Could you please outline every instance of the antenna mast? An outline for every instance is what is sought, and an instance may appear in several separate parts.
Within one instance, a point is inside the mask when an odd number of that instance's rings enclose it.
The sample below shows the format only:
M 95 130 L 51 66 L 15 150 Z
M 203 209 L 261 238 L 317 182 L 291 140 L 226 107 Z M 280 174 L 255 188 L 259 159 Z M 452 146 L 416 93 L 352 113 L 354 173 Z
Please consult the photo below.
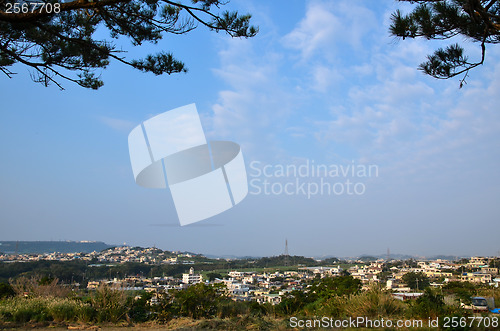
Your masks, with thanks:
M 285 266 L 288 266 L 289 262 L 288 257 L 289 259 L 288 246 L 288 242 L 286 238 L 285 243 L 284 260 Z

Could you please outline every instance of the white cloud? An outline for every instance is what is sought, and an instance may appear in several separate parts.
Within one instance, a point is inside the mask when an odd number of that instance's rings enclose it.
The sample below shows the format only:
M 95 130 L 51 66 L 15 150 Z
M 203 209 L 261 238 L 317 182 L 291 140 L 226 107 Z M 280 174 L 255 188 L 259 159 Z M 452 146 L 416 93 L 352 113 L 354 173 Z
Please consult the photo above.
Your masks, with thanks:
M 300 52 L 302 61 L 309 61 L 315 56 L 327 59 L 334 62 L 336 57 L 341 53 L 347 49 L 353 56 L 365 52 L 365 43 L 373 37 L 371 36 L 379 31 L 372 27 L 377 26 L 374 13 L 365 7 L 363 2 L 355 1 L 350 1 L 337 1 L 333 2 L 309 1 L 307 5 L 305 17 L 297 24 L 296 28 L 282 38 L 282 43 L 286 47 Z
M 272 40 L 260 40 L 261 45 L 249 41 L 229 40 L 220 53 L 222 66 L 214 72 L 230 86 L 219 92 L 218 101 L 214 104 L 211 130 L 217 138 L 222 134 L 246 145 L 252 152 L 267 151 L 268 156 L 275 158 L 300 156 L 296 142 L 307 145 L 310 153 L 322 151 L 318 158 L 330 156 L 351 158 L 350 150 L 357 159 L 381 164 L 394 175 L 415 174 L 439 176 L 445 164 L 453 164 L 464 152 L 469 160 L 474 157 L 475 144 L 486 144 L 486 149 L 496 147 L 498 143 L 485 139 L 498 136 L 500 120 L 491 109 L 498 103 L 495 74 L 485 69 L 481 74 L 481 79 L 469 79 L 469 85 L 459 91 L 457 81 L 436 81 L 417 70 L 418 65 L 432 49 L 430 43 L 424 40 L 408 40 L 395 44 L 388 35 L 385 21 L 394 8 L 387 8 L 387 12 L 376 20 L 374 13 L 357 2 L 342 1 L 326 3 L 314 1 L 308 3 L 305 15 L 285 37 L 276 36 L 283 43 L 277 44 Z M 300 58 L 286 57 L 290 49 L 299 52 Z M 360 49 L 356 55 L 349 57 L 349 51 Z M 461 167 L 472 168 L 471 162 L 465 162 Z M 338 49 L 346 46 L 350 49 L 341 53 Z M 486 92 L 490 102 L 482 100 Z M 331 54 L 337 54 L 338 58 L 332 60 Z M 484 152 L 480 158 L 489 158 Z M 255 49 L 266 50 L 257 54 Z M 472 111 L 482 105 L 479 111 Z
M 328 67 L 323 65 L 319 65 L 313 68 L 313 76 L 312 89 L 323 93 L 328 91 L 331 86 L 343 79 L 343 76 L 339 72 L 339 71 L 334 68 Z
M 98 119 L 100 122 L 113 129 L 117 131 L 129 133 L 129 132 L 138 124 L 131 121 L 126 120 L 122 119 L 103 116 L 99 116 Z
M 299 50 L 303 59 L 308 59 L 318 51 L 331 48 L 329 46 L 335 37 L 342 29 L 342 25 L 340 21 L 330 10 L 326 4 L 317 2 L 310 2 L 307 9 L 305 17 L 292 32 L 283 37 L 282 41 L 285 46 L 292 49 Z
M 221 64 L 219 68 L 214 69 L 214 73 L 227 84 L 228 88 L 221 90 L 218 94 L 217 102 L 212 106 L 213 114 L 207 120 L 209 129 L 207 135 L 216 139 L 227 138 L 242 144 L 245 155 L 250 155 L 254 157 L 262 157 L 279 155 L 282 151 L 280 134 L 287 126 L 287 119 L 294 107 L 293 103 L 294 95 L 285 88 L 286 82 L 280 73 L 280 67 L 281 55 L 274 50 L 272 41 L 263 40 L 259 48 L 267 51 L 257 53 L 249 40 L 239 40 L 231 39 L 224 41 L 221 47 L 220 56 Z
M 369 56 L 358 62 L 346 62 L 342 72 L 347 93 L 331 98 L 330 118 L 314 121 L 317 143 L 327 147 L 327 153 L 338 153 L 339 145 L 355 151 L 358 159 L 381 164 L 386 174 L 410 181 L 420 179 L 426 181 L 459 179 L 465 173 L 476 178 L 485 178 L 487 170 L 498 164 L 499 157 L 487 151 L 498 150 L 500 143 L 500 114 L 493 110 L 500 101 L 498 94 L 500 65 L 473 71 L 464 89 L 458 89 L 458 80 L 438 81 L 417 71 L 418 64 L 424 60 L 426 54 L 432 53 L 435 44 L 424 40 L 407 40 L 397 43 L 391 42 L 387 34 L 380 35 L 365 47 Z M 478 167 L 477 161 L 485 164 Z

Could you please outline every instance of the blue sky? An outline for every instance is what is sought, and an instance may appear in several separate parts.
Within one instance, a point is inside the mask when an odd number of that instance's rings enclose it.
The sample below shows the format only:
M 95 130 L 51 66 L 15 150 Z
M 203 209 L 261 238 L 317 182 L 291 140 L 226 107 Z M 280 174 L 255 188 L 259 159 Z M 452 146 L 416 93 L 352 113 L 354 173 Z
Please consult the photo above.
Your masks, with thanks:
M 125 39 L 119 42 L 131 58 L 166 49 L 186 63 L 189 73 L 157 77 L 114 63 L 101 73 L 106 85 L 94 92 L 64 82 L 64 92 L 53 86 L 46 88 L 32 82 L 25 67 L 14 67 L 18 74 L 12 79 L 1 77 L 1 139 L 0 240 L 94 240 L 210 254 L 281 255 L 287 237 L 290 254 L 348 256 L 390 252 L 420 255 L 448 254 L 461 255 L 498 255 L 500 137 L 500 78 L 499 48 L 488 47 L 485 65 L 472 71 L 465 87 L 459 90 L 459 79 L 434 80 L 415 69 L 442 42 L 393 39 L 388 32 L 390 14 L 397 8 L 409 9 L 396 1 L 233 1 L 227 6 L 253 14 L 253 23 L 261 28 L 257 37 L 237 40 L 199 28 L 185 36 L 168 36 L 157 45 L 134 48 Z M 378 165 L 378 176 L 356 179 L 366 187 L 362 195 L 322 195 L 250 194 L 238 206 L 193 226 L 180 227 L 169 191 L 145 189 L 134 184 L 126 139 L 131 129 L 152 115 L 195 102 L 208 138 L 239 142 L 248 168 L 252 161 L 272 165 L 299 165 L 308 162 L 329 165 Z M 472 59 L 480 57 L 480 48 L 474 43 L 463 41 Z M 318 178 L 302 178 L 307 184 Z

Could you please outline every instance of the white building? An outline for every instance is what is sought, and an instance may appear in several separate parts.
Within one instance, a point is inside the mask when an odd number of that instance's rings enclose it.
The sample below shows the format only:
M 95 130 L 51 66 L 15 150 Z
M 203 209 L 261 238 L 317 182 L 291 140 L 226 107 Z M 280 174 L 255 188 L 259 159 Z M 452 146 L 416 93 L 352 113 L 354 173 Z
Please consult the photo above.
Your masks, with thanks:
M 183 274 L 182 281 L 183 283 L 188 284 L 194 284 L 201 283 L 202 281 L 202 275 L 200 274 L 196 274 L 194 273 L 194 269 L 195 268 L 191 267 L 188 274 Z

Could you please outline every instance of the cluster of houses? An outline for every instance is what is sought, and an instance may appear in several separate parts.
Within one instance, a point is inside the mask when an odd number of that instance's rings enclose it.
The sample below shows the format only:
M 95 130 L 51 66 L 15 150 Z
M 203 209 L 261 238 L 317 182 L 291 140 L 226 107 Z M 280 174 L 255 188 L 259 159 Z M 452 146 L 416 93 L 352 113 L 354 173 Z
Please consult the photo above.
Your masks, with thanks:
M 200 273 L 196 273 L 192 266 L 181 278 L 167 277 L 156 277 L 151 279 L 142 277 L 129 277 L 122 280 L 102 281 L 126 290 L 135 290 L 140 289 L 156 293 L 174 289 L 181 290 L 198 283 L 215 284 L 223 284 L 227 295 L 236 301 L 255 301 L 259 303 L 266 303 L 276 304 L 280 303 L 283 296 L 294 290 L 305 290 L 312 279 L 337 276 L 348 273 L 353 277 L 360 280 L 364 289 L 368 288 L 371 284 L 384 282 L 387 289 L 393 290 L 395 297 L 404 300 L 418 297 L 422 293 L 415 293 L 403 282 L 403 276 L 408 272 L 422 273 L 431 279 L 431 286 L 441 286 L 450 281 L 480 283 L 498 287 L 500 280 L 498 276 L 498 268 L 490 267 L 490 259 L 474 257 L 464 264 L 460 264 L 444 260 L 428 261 L 419 261 L 416 266 L 410 267 L 404 265 L 400 267 L 393 266 L 388 269 L 382 261 L 374 262 L 367 264 L 354 264 L 345 270 L 338 266 L 298 267 L 296 271 L 257 272 L 235 270 L 228 272 L 226 277 L 209 281 Z M 89 282 L 88 289 L 97 288 L 101 282 Z
M 196 262 L 191 259 L 196 255 L 187 253 L 164 251 L 157 248 L 147 248 L 124 246 L 118 246 L 98 252 L 94 251 L 90 253 L 57 253 L 59 252 L 36 254 L 0 254 L 0 262 L 25 262 L 46 260 L 51 261 L 69 261 L 80 260 L 89 262 L 93 261 L 97 263 L 116 263 L 135 262 L 147 264 L 193 264 Z
M 445 260 L 424 261 L 408 264 L 403 261 L 389 261 L 379 260 L 369 263 L 354 261 L 349 264 L 343 264 L 345 270 L 339 266 L 317 266 L 313 267 L 299 266 L 295 270 L 267 272 L 239 271 L 235 270 L 228 272 L 227 276 L 209 281 L 191 267 L 181 278 L 167 277 L 155 277 L 133 276 L 122 279 L 117 279 L 88 282 L 88 289 L 94 289 L 104 283 L 125 290 L 144 290 L 156 293 L 173 289 L 184 289 L 196 283 L 223 284 L 227 295 L 235 300 L 265 302 L 277 305 L 285 294 L 295 290 L 304 290 L 313 278 L 334 277 L 347 273 L 360 280 L 366 290 L 372 283 L 383 283 L 385 287 L 406 298 L 412 295 L 410 288 L 403 282 L 403 276 L 408 272 L 421 273 L 430 278 L 432 286 L 441 286 L 446 283 L 454 281 L 487 284 L 498 287 L 500 282 L 497 266 L 492 263 L 494 258 L 473 257 L 466 261 L 457 262 Z M 188 265 L 200 262 L 200 257 L 207 261 L 203 256 L 186 253 L 165 251 L 155 248 L 147 248 L 120 246 L 99 252 L 85 253 L 10 254 L 0 254 L 0 263 L 48 260 L 66 261 L 79 260 L 88 261 L 89 265 L 114 264 L 129 262 L 137 262 L 147 264 L 179 264 Z
M 51 252 L 53 253 L 34 254 L 36 253 L 28 254 L 5 254 L 0 253 L 0 262 L 6 262 L 4 263 L 15 262 L 26 262 L 46 260 L 49 261 L 71 261 L 80 259 L 89 261 L 93 258 L 84 253 L 67 253 Z
M 204 280 L 202 274 L 196 272 L 192 266 L 188 272 L 183 274 L 182 278 L 166 277 L 157 277 L 149 278 L 142 276 L 132 276 L 121 279 L 94 281 L 89 281 L 86 288 L 93 291 L 102 285 L 107 285 L 113 288 L 129 291 L 136 291 L 143 290 L 154 293 L 153 302 L 157 300 L 157 294 L 170 290 L 182 290 L 188 287 L 199 283 L 212 284 L 221 284 L 225 285 L 225 293 L 234 300 L 245 301 L 255 300 L 260 303 L 268 302 L 274 304 L 281 302 L 281 297 L 286 293 L 295 290 L 300 290 L 304 288 L 306 280 L 314 278 L 312 274 L 305 272 L 290 271 L 269 273 L 261 273 L 241 271 L 233 271 L 229 272 L 228 277 L 223 279 L 216 279 L 212 281 Z
M 385 269 L 386 261 L 378 261 L 367 264 L 355 264 L 349 267 L 347 271 L 353 278 L 358 279 L 366 286 L 375 282 L 379 283 L 387 276 L 387 271 L 391 276 L 386 282 L 388 290 L 403 286 L 402 279 L 405 274 L 410 272 L 421 273 L 433 280 L 440 280 L 441 284 L 454 281 L 465 281 L 475 283 L 489 284 L 494 286 L 498 286 L 499 280 L 497 267 L 489 267 L 493 258 L 477 257 L 471 257 L 467 263 L 459 263 L 440 259 L 433 261 L 418 261 L 416 267 L 402 266 L 399 267 L 395 266 Z M 301 269 L 310 271 L 314 274 L 318 274 L 322 277 L 339 275 L 343 270 L 339 267 L 310 267 Z M 437 281 L 433 285 L 438 286 Z

